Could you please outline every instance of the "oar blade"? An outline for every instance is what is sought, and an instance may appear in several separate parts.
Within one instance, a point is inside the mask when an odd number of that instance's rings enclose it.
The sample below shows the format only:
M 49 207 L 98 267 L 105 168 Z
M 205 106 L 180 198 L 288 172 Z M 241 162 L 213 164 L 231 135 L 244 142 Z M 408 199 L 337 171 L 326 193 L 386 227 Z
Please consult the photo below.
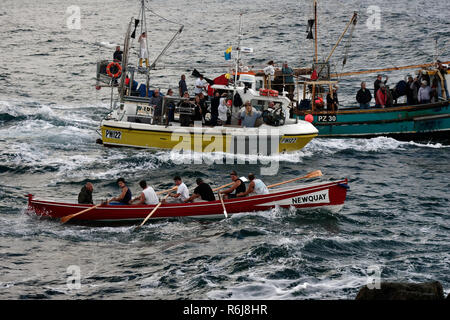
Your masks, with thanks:
M 63 224 L 70 220 L 73 216 L 74 215 L 67 215 L 69 216 L 65 216 L 60 219 L 61 224 Z
M 315 171 L 314 171 L 306 175 L 306 178 L 312 178 L 322 176 L 324 175 L 322 174 L 321 170 L 317 170 Z

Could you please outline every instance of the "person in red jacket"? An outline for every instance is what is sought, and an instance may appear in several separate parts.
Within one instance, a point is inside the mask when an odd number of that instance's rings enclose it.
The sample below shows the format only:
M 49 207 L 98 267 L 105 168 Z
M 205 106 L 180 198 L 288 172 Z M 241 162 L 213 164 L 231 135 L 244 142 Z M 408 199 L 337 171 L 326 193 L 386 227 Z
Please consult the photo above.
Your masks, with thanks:
M 380 88 L 376 93 L 376 107 L 379 108 L 385 108 L 387 103 L 388 95 L 387 96 L 386 86 L 382 83 L 380 84 Z

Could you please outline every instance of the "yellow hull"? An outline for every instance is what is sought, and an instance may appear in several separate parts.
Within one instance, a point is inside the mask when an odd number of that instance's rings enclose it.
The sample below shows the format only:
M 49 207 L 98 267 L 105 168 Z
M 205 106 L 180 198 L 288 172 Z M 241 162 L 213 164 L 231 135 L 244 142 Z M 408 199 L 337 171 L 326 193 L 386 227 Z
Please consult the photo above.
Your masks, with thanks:
M 270 150 L 266 154 L 286 152 L 294 152 L 301 149 L 315 137 L 318 133 L 308 134 L 291 134 L 287 135 L 281 134 L 279 136 L 269 137 L 272 140 L 261 142 L 256 135 L 249 135 L 245 136 L 241 133 L 237 134 L 224 134 L 217 131 L 213 132 L 189 132 L 185 130 L 173 131 L 149 130 L 116 127 L 114 126 L 102 125 L 101 128 L 103 144 L 109 146 L 124 146 L 128 147 L 185 150 L 192 150 L 196 152 L 220 152 L 245 154 L 254 150 L 255 146 L 265 144 L 264 150 Z M 248 140 L 243 144 L 239 142 L 243 139 Z M 272 148 L 278 152 L 269 152 Z

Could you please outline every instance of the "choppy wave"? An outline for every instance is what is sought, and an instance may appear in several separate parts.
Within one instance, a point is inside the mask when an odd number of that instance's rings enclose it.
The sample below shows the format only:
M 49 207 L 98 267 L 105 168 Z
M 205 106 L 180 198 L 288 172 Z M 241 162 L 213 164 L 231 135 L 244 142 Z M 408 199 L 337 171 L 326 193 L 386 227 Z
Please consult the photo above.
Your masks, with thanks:
M 380 267 L 382 280 L 415 282 L 437 280 L 442 283 L 446 292 L 450 289 L 449 251 L 449 146 L 433 143 L 402 142 L 383 137 L 368 139 L 313 139 L 302 151 L 271 156 L 186 153 L 122 148 L 106 148 L 95 143 L 100 120 L 109 112 L 109 90 L 95 90 L 95 61 L 111 57 L 116 43 L 123 45 L 124 17 L 136 16 L 138 4 L 114 0 L 109 4 L 108 19 L 98 19 L 104 16 L 104 6 L 97 1 L 83 3 L 82 30 L 71 30 L 64 25 L 51 23 L 52 6 L 46 1 L 37 1 L 32 7 L 14 6 L 0 14 L 3 18 L 0 23 L 11 36 L 3 39 L 0 103 L 0 238 L 1 296 L 8 299 L 354 299 L 359 288 L 368 281 L 368 267 Z M 94 183 L 95 202 L 119 193 L 115 180 L 124 176 L 135 196 L 140 190 L 137 182 L 144 178 L 157 189 L 167 189 L 173 185 L 172 176 L 179 174 L 190 188 L 195 187 L 195 178 L 201 177 L 215 187 L 229 182 L 229 170 L 237 170 L 241 177 L 252 171 L 269 184 L 301 176 L 315 169 L 323 170 L 324 179 L 349 178 L 350 189 L 343 211 L 337 214 L 318 211 L 274 210 L 237 214 L 225 219 L 202 221 L 191 219 L 174 219 L 150 221 L 137 233 L 132 225 L 73 224 L 62 225 L 57 221 L 26 214 L 26 193 L 41 198 L 74 202 L 82 185 L 88 180 Z M 223 51 L 237 35 L 239 11 L 244 10 L 244 45 L 254 48 L 254 54 L 244 56 L 245 63 L 260 68 L 272 59 L 278 64 L 286 60 L 294 67 L 310 65 L 312 50 L 304 33 L 311 3 L 299 6 L 298 1 L 272 2 L 213 2 L 202 10 L 190 10 L 200 6 L 194 1 L 187 10 L 177 10 L 186 5 L 178 0 L 153 3 L 157 12 L 171 11 L 171 19 L 185 24 L 183 33 L 151 73 L 151 85 L 176 88 L 181 74 L 186 74 L 189 88 L 193 88 L 195 79 L 189 75 L 194 65 L 210 78 L 224 73 Z M 417 64 L 434 55 L 434 35 L 440 35 L 437 43 L 443 58 L 450 53 L 444 45 L 450 26 L 444 23 L 449 2 L 431 0 L 419 9 L 399 0 L 383 12 L 383 32 L 361 28 L 351 47 L 346 67 L 342 68 L 340 46 L 332 58 L 332 73 L 395 65 Z M 322 24 L 320 52 L 328 52 L 340 35 L 351 7 L 359 8 L 361 21 L 368 19 L 364 3 L 352 0 L 345 6 L 335 1 L 323 1 L 318 21 L 338 21 L 333 24 Z M 151 40 L 150 60 L 154 59 L 177 28 L 153 17 L 148 35 Z M 374 82 L 372 75 L 342 79 L 339 94 L 340 102 L 351 104 L 361 81 Z M 83 287 L 77 291 L 69 290 L 66 285 L 68 266 L 80 266 Z M 261 175 L 261 169 L 277 163 L 275 175 Z M 389 83 L 404 79 L 405 71 L 391 73 Z M 132 63 L 136 62 L 137 42 L 133 40 Z M 411 17 L 434 24 L 410 24 Z M 15 19 L 22 22 L 14 26 L 4 24 Z

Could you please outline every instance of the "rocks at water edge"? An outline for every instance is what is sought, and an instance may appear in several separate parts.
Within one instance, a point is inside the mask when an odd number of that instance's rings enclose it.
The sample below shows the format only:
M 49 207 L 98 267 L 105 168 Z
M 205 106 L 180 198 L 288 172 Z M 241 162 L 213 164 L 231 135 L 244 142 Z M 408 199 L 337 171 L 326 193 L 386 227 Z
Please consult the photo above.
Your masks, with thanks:
M 355 299 L 358 300 L 445 300 L 442 284 L 436 280 L 431 282 L 417 283 L 399 283 L 387 282 L 381 283 L 379 289 L 370 289 L 366 286 L 362 287 L 359 291 Z M 450 293 L 447 299 L 449 299 Z

